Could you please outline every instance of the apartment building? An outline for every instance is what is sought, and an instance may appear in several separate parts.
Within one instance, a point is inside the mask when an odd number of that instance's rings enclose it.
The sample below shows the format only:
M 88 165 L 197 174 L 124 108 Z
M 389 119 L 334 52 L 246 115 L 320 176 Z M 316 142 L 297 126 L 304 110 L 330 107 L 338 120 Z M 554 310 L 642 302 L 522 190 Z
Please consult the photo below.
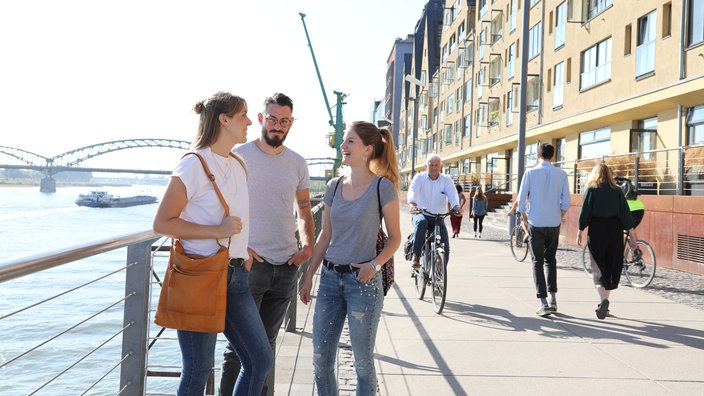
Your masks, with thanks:
M 403 74 L 415 77 L 405 84 L 399 118 L 398 156 L 404 187 L 414 172 L 422 171 L 427 153 L 439 153 L 444 159 L 445 171 L 464 184 L 483 184 L 498 191 L 516 192 L 520 128 L 524 125 L 524 163 L 527 168 L 537 163 L 537 147 L 547 141 L 557 148 L 557 161 L 569 174 L 573 193 L 580 194 L 585 176 L 596 161 L 606 161 L 616 173 L 635 179 L 644 195 L 704 197 L 704 0 L 444 0 L 440 19 L 423 12 L 424 32 L 439 31 L 438 51 L 431 51 L 432 42 L 415 43 L 412 64 Z M 522 79 L 525 83 L 525 108 L 519 106 Z M 686 237 L 703 232 L 682 231 Z M 696 271 L 704 272 L 704 260 Z M 699 198 L 697 206 L 702 207 L 704 198 Z M 671 249 L 674 258 L 678 253 L 676 248 Z

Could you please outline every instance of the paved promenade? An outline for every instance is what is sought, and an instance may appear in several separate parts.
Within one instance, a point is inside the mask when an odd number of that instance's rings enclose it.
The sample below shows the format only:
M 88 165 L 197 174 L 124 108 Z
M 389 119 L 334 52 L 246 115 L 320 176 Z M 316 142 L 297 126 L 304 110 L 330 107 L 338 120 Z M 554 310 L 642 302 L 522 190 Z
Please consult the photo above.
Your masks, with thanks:
M 561 249 L 558 255 L 558 313 L 544 319 L 534 314 L 538 305 L 532 280 L 530 258 L 521 264 L 512 259 L 507 243 L 506 231 L 487 227 L 481 239 L 474 239 L 466 219 L 459 239 L 451 239 L 447 304 L 442 315 L 436 315 L 427 296 L 423 301 L 417 299 L 409 265 L 398 252 L 396 256 L 396 283 L 386 298 L 376 341 L 376 356 L 380 395 L 590 395 L 607 393 L 621 395 L 704 395 L 704 277 L 675 271 L 658 270 L 652 286 L 644 290 L 628 287 L 626 279 L 612 294 L 610 311 L 613 316 L 598 321 L 594 313 L 598 300 L 591 281 L 581 269 L 580 253 L 572 248 Z M 314 395 L 311 335 L 314 300 L 308 307 L 298 303 L 297 333 L 281 333 L 277 354 L 276 395 Z M 338 361 L 342 395 L 354 395 L 355 379 L 348 340 L 343 333 Z M 411 233 L 410 216 L 402 210 L 401 220 L 403 236 Z

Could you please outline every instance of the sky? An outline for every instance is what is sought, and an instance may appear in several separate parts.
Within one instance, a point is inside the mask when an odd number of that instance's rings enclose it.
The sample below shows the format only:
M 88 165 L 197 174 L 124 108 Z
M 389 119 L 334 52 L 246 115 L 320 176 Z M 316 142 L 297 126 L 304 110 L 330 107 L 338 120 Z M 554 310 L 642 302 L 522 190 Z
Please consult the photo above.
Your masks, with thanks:
M 84 146 L 123 139 L 160 138 L 193 141 L 198 121 L 192 106 L 218 91 L 227 91 L 246 98 L 253 125 L 248 128 L 248 141 L 259 137 L 261 130 L 256 118 L 264 98 L 278 91 L 293 98 L 295 123 L 285 144 L 307 158 L 335 156 L 335 151 L 325 144 L 325 135 L 332 129 L 299 12 L 306 13 L 305 20 L 330 105 L 335 106 L 334 90 L 348 94 L 344 108 L 344 121 L 369 120 L 373 100 L 384 98 L 386 63 L 395 39 L 411 35 L 427 0 L 229 0 L 170 0 L 24 0 L 0 1 L 0 144 L 49 157 Z M 132 149 L 99 156 L 80 165 L 171 170 L 182 153 L 172 149 Z M 0 163 L 19 163 L 11 157 L 0 153 Z

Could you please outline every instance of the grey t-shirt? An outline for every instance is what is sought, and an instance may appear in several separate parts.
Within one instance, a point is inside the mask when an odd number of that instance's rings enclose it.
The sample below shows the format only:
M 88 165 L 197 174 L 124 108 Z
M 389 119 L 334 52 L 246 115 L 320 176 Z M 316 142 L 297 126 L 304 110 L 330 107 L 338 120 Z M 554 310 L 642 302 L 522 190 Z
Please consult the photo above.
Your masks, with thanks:
M 298 249 L 295 233 L 297 228 L 294 207 L 296 200 L 296 191 L 309 188 L 310 182 L 307 164 L 304 158 L 286 147 L 279 155 L 270 155 L 264 152 L 252 141 L 238 147 L 234 151 L 242 156 L 247 166 L 248 172 L 248 184 L 250 200 L 250 223 L 249 246 L 259 255 L 272 264 L 284 264 Z
M 363 263 L 371 260 L 376 257 L 376 242 L 380 221 L 377 197 L 377 184 L 379 176 L 370 185 L 367 191 L 360 197 L 355 200 L 347 201 L 342 196 L 343 185 L 340 178 L 333 179 L 327 184 L 324 200 L 326 210 L 330 210 L 330 218 L 332 226 L 332 234 L 331 241 L 326 253 L 325 258 L 329 261 L 336 264 Z M 398 197 L 395 187 L 388 179 L 382 178 L 379 187 L 379 194 L 382 207 Z M 335 190 L 338 179 L 340 183 Z

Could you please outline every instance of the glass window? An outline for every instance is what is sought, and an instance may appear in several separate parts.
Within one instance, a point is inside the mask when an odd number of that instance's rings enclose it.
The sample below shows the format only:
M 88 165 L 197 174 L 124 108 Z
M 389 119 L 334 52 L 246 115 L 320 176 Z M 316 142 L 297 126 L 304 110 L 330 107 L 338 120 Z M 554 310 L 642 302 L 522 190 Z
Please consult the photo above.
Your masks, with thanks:
M 525 146 L 525 167 L 532 167 L 538 164 L 538 156 L 539 142 Z
M 509 46 L 508 53 L 507 78 L 510 79 L 514 77 L 515 71 L 515 55 L 516 43 L 513 43 Z
M 479 8 L 479 18 L 483 17 L 483 16 L 488 10 L 488 0 L 479 0 L 478 4 Z
M 451 124 L 446 124 L 444 125 L 445 135 L 445 143 L 446 145 L 450 145 L 452 142 L 453 125 Z
M 687 23 L 688 29 L 687 34 L 688 40 L 688 45 L 691 46 L 704 41 L 704 0 L 688 0 Z
M 462 106 L 462 102 L 461 97 L 462 99 L 461 92 L 462 88 L 460 87 L 461 88 L 457 88 L 455 95 L 456 101 L 456 112 L 461 112 Z
M 481 136 L 482 121 L 484 118 L 485 107 L 480 105 L 477 109 L 477 114 L 476 118 L 477 122 L 475 130 L 475 135 L 477 138 Z
M 581 89 L 585 89 L 607 80 L 610 79 L 611 69 L 611 37 L 582 52 L 581 56 L 582 60 L 581 69 Z
M 513 91 L 509 91 L 507 94 L 506 99 L 506 125 L 508 126 L 512 125 L 513 119 L 513 102 L 514 100 L 513 95 Z
M 612 5 L 612 0 L 589 0 L 585 3 L 587 6 L 587 16 L 589 20 L 602 12 L 608 7 Z
M 449 114 L 453 113 L 454 107 L 454 94 L 450 94 L 447 99 L 447 114 Z
M 638 31 L 636 53 L 636 76 L 638 76 L 654 71 L 655 63 L 656 11 L 653 11 L 645 16 L 638 19 Z
M 688 143 L 690 145 L 700 144 L 704 144 L 704 105 L 700 105 L 693 108 L 689 109 L 687 117 L 687 121 Z
M 540 106 L 540 81 L 539 76 L 529 76 L 527 82 L 527 92 L 526 90 L 527 99 L 526 103 L 527 107 L 527 111 L 537 110 Z
M 500 12 L 495 19 L 493 19 L 491 23 L 491 44 L 495 43 L 502 38 L 503 32 L 503 16 Z
M 656 149 L 657 128 L 658 122 L 657 117 L 650 118 L 638 121 L 638 128 L 631 131 L 630 152 L 636 152 L 643 153 L 643 159 L 650 159 L 653 154 L 647 152 Z
M 539 2 L 541 0 L 530 0 L 530 6 L 531 8 Z
M 461 23 L 458 29 L 458 40 L 459 42 L 463 42 L 464 41 L 466 36 L 465 29 L 465 22 Z M 461 0 L 459 3 L 461 4 Z
M 472 81 L 471 79 L 465 83 L 465 90 L 464 101 L 465 103 L 469 103 L 472 99 Z
M 464 129 L 464 135 L 462 136 L 469 136 L 470 134 L 471 123 L 472 121 L 471 117 L 471 113 L 467 115 L 466 115 L 464 119 L 465 120 Z
M 554 69 L 553 92 L 553 108 L 559 107 L 563 105 L 564 91 L 564 62 L 561 62 L 556 65 Z
M 608 127 L 580 133 L 580 159 L 593 158 L 609 155 L 610 151 L 610 135 L 611 131 L 609 127 Z
M 555 21 L 554 48 L 556 49 L 560 47 L 565 44 L 565 31 L 567 20 L 567 2 L 562 2 L 556 9 L 555 17 Z
M 518 0 L 511 0 L 511 7 L 509 23 L 510 25 L 510 30 L 511 32 L 515 31 L 516 27 L 516 23 L 517 5 Z
M 447 60 L 448 54 L 448 46 L 446 45 L 445 44 L 442 48 L 442 56 L 441 60 L 443 63 Z
M 530 28 L 529 35 L 529 39 L 528 60 L 540 54 L 542 45 L 542 20 Z
M 450 37 L 450 53 L 453 53 L 456 49 L 456 38 L 454 34 Z

